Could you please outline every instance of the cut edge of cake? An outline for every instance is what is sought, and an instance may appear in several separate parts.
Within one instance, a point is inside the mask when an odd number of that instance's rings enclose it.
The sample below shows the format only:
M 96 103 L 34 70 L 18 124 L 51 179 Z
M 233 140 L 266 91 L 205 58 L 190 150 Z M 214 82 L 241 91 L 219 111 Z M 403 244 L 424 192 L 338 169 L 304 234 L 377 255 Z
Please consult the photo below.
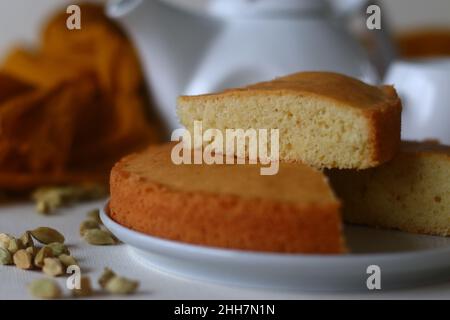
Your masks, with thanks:
M 192 133 L 194 121 L 202 121 L 203 130 L 211 128 L 222 130 L 232 128 L 247 129 L 276 128 L 280 130 L 280 160 L 289 162 L 300 161 L 317 168 L 364 169 L 377 166 L 390 160 L 397 152 L 400 140 L 400 132 L 401 102 L 392 86 L 373 87 L 355 79 L 333 73 L 308 72 L 296 74 L 243 88 L 231 89 L 219 93 L 194 96 L 182 96 L 178 98 L 177 112 L 181 122 Z M 311 84 L 305 82 L 311 77 Z M 339 86 L 343 88 L 340 93 Z
M 377 168 L 360 171 L 348 170 L 331 170 L 327 171 L 332 186 L 338 196 L 343 202 L 343 211 L 344 221 L 348 223 L 400 230 L 408 232 L 444 236 L 450 236 L 450 147 L 427 141 L 423 142 L 410 142 L 404 141 L 402 144 L 400 153 L 391 161 Z

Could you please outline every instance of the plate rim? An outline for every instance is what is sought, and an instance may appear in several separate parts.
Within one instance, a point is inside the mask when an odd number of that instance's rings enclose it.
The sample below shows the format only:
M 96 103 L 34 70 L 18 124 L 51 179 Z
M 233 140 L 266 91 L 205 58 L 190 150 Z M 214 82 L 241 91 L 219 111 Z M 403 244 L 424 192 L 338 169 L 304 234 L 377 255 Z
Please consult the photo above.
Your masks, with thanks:
M 107 213 L 109 203 L 108 199 L 100 213 L 100 218 L 108 229 L 132 249 L 136 256 L 151 268 L 155 268 L 185 278 L 249 287 L 282 288 L 318 291 L 351 291 L 365 289 L 367 267 L 374 265 L 384 269 L 384 289 L 390 289 L 412 287 L 419 285 L 437 282 L 447 281 L 450 276 L 447 271 L 443 277 L 442 270 L 447 270 L 450 266 L 450 246 L 444 246 L 436 248 L 421 248 L 417 250 L 408 251 L 364 253 L 324 254 L 280 253 L 262 252 L 210 247 L 155 237 L 126 227 L 114 221 Z M 207 273 L 198 275 L 198 266 Z M 308 274 L 319 280 L 312 280 Z M 180 266 L 185 263 L 184 267 L 180 271 Z M 272 280 L 266 280 L 269 274 Z M 355 271 L 358 275 L 355 279 Z
M 359 253 L 327 254 L 284 253 L 264 252 L 245 250 L 231 249 L 193 244 L 152 236 L 142 232 L 131 229 L 116 222 L 107 214 L 106 209 L 109 205 L 110 199 L 108 198 L 105 202 L 100 211 L 100 218 L 106 227 L 114 234 L 116 229 L 126 233 L 133 237 L 143 241 L 153 248 L 168 249 L 178 252 L 199 254 L 203 256 L 213 256 L 223 258 L 243 258 L 246 260 L 259 260 L 264 261 L 276 259 L 280 262 L 308 261 L 315 262 L 319 259 L 324 261 L 343 262 L 354 263 L 358 261 L 364 261 L 376 259 L 381 263 L 384 260 L 416 258 L 418 254 L 424 256 L 437 256 L 441 255 L 444 257 L 450 254 L 450 246 L 430 249 L 420 249 L 412 251 L 400 251 L 380 253 Z M 135 245 L 124 242 L 132 247 L 136 247 Z M 141 247 L 137 249 L 143 250 Z

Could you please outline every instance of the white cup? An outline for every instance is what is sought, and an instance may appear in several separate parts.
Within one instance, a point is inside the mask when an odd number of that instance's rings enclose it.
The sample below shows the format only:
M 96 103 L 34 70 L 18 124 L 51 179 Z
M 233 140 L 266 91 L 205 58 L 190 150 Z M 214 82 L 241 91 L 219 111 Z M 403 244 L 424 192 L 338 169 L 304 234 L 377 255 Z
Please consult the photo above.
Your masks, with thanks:
M 384 83 L 394 85 L 402 100 L 403 105 L 402 120 L 402 140 L 411 140 L 437 139 L 444 144 L 450 145 L 450 58 L 443 58 L 441 59 L 431 59 L 404 61 L 396 61 L 390 67 L 385 78 Z

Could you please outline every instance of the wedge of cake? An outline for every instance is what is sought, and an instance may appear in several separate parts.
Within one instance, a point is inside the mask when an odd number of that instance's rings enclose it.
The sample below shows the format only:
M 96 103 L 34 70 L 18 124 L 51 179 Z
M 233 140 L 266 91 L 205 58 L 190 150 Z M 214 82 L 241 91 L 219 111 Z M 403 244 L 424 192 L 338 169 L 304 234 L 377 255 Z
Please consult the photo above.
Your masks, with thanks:
M 317 253 L 321 254 L 340 253 L 345 251 L 341 230 L 340 204 L 327 183 L 327 179 L 321 172 L 300 163 L 281 163 L 278 174 L 271 176 L 261 176 L 258 164 L 232 165 L 189 165 L 185 164 L 175 165 L 171 160 L 171 151 L 174 144 L 166 144 L 161 146 L 154 146 L 139 154 L 134 154 L 124 158 L 114 166 L 111 173 L 110 186 L 111 196 L 109 209 L 111 217 L 120 224 L 132 229 L 157 237 L 199 245 L 246 250 L 291 253 Z
M 363 169 L 377 166 L 391 159 L 397 151 L 400 140 L 400 124 L 401 102 L 392 86 L 372 86 L 355 79 L 340 74 L 324 72 L 303 72 L 241 88 L 227 90 L 219 93 L 179 97 L 177 110 L 181 123 L 192 132 L 194 121 L 202 121 L 203 129 L 268 129 L 274 128 L 279 129 L 280 159 L 284 161 L 300 161 L 318 168 L 352 168 Z
M 392 161 L 377 168 L 359 171 L 349 170 L 330 170 L 328 174 L 335 190 L 344 203 L 344 221 L 352 223 L 380 227 L 397 229 L 409 232 L 446 236 L 450 236 L 450 147 L 431 142 L 402 142 L 401 151 Z

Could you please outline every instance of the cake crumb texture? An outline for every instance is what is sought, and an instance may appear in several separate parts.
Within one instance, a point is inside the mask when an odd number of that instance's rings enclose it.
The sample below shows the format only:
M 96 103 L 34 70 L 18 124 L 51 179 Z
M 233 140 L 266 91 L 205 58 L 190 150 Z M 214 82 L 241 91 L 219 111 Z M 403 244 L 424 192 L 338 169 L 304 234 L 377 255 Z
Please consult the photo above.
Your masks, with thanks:
M 371 86 L 356 79 L 339 74 L 326 72 L 302 72 L 270 81 L 259 83 L 242 88 L 230 89 L 219 93 L 194 96 L 179 96 L 177 112 L 182 124 L 192 132 L 194 121 L 202 121 L 203 131 L 211 128 L 223 131 L 227 129 L 279 129 L 280 137 L 280 159 L 289 162 L 300 161 L 317 168 L 363 169 L 377 166 L 392 159 L 398 149 L 400 141 L 400 126 L 401 102 L 394 88 L 390 86 Z
M 345 221 L 350 223 L 396 229 L 414 233 L 420 233 L 444 236 L 450 236 L 450 147 L 430 142 L 402 142 L 401 151 L 392 161 L 377 168 L 359 171 L 347 170 L 331 170 L 327 172 L 331 180 L 332 186 L 344 204 L 343 211 Z

